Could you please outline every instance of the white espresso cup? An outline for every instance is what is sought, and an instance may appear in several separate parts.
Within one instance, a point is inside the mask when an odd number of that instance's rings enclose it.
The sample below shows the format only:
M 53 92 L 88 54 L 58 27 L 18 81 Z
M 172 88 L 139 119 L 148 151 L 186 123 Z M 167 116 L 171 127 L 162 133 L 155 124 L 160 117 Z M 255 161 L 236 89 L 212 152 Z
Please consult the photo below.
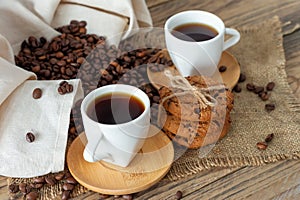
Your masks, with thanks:
M 94 162 L 102 160 L 122 167 L 128 166 L 131 161 L 142 147 L 146 138 L 147 138 L 150 125 L 150 100 L 146 94 L 138 88 L 133 86 L 120 84 L 115 84 L 113 85 L 103 86 L 89 93 L 84 99 L 81 106 L 81 112 L 86 136 L 88 141 L 85 147 L 83 155 L 85 160 L 89 162 Z M 135 118 L 125 122 L 117 122 L 113 124 L 105 123 L 101 123 L 91 117 L 91 114 L 89 114 L 90 106 L 94 106 L 98 99 L 108 94 L 111 94 L 111 99 L 121 94 L 135 98 L 143 104 L 144 108 L 140 115 Z M 122 106 L 111 103 L 112 115 L 117 117 L 119 113 L 131 116 L 129 112 L 129 99 L 128 101 L 128 106 L 122 104 Z M 101 115 L 101 106 L 99 112 Z
M 175 65 L 178 70 L 182 76 L 199 75 L 212 76 L 217 69 L 217 66 L 220 60 L 223 51 L 236 44 L 240 40 L 240 35 L 238 31 L 234 29 L 230 28 L 226 28 L 222 20 L 217 16 L 211 13 L 205 11 L 195 10 L 188 11 L 184 11 L 176 14 L 170 17 L 166 22 L 164 27 L 165 35 L 166 46 L 171 58 Z M 180 26 L 191 24 L 201 24 L 213 28 L 217 32 L 216 36 L 210 39 L 201 41 L 189 41 L 180 39 L 172 34 L 172 31 Z M 232 36 L 227 40 L 224 39 L 225 33 Z

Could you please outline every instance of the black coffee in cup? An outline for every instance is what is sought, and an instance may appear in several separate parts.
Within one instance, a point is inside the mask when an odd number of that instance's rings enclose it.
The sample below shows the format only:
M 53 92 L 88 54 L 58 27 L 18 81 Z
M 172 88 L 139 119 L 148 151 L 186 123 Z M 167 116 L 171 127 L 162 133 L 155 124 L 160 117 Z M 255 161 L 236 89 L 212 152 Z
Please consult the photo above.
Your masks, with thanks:
M 212 27 L 208 25 L 199 23 L 186 23 L 188 24 L 183 24 L 176 27 L 171 31 L 171 34 L 179 39 L 187 41 L 197 42 L 209 40 L 217 36 L 218 34 L 217 30 L 216 30 Z
M 128 122 L 135 119 L 143 113 L 145 109 L 145 107 L 141 100 L 134 96 L 123 93 L 115 92 L 113 93 L 108 93 L 103 95 L 96 98 L 94 102 L 90 103 L 87 108 L 87 115 L 93 120 L 100 123 L 105 124 L 119 124 Z

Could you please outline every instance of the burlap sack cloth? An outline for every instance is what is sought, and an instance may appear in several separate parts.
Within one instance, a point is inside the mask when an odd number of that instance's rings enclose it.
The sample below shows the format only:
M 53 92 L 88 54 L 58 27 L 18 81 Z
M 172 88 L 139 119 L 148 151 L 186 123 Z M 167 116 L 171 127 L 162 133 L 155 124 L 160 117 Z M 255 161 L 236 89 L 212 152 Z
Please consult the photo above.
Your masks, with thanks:
M 215 146 L 205 157 L 201 158 L 201 153 L 197 150 L 190 150 L 173 163 L 172 168 L 164 179 L 174 180 L 208 169 L 216 167 L 257 166 L 285 159 L 300 159 L 300 103 L 295 99 L 287 82 L 285 68 L 285 60 L 282 42 L 281 24 L 277 16 L 256 26 L 238 28 L 241 34 L 241 40 L 237 45 L 230 49 L 230 52 L 237 58 L 240 63 L 242 72 L 246 74 L 247 78 L 246 82 L 241 84 L 243 91 L 235 94 L 235 102 L 234 109 L 231 114 L 232 120 L 232 126 L 227 136 L 215 145 Z M 276 84 L 275 88 L 267 102 L 262 101 L 258 96 L 253 93 L 246 90 L 246 83 L 251 82 L 258 85 L 264 85 L 273 80 Z M 50 187 L 44 187 L 41 191 L 41 199 L 60 199 L 61 185 L 57 184 L 56 186 Z M 269 133 L 274 133 L 275 136 L 266 151 L 261 151 L 256 148 L 256 143 L 263 140 Z M 88 191 L 83 187 L 78 185 L 72 193 L 73 197 Z M 269 102 L 275 103 L 276 109 L 271 112 L 265 112 L 264 105 Z M 21 179 L 14 179 L 9 182 L 22 182 L 27 180 Z

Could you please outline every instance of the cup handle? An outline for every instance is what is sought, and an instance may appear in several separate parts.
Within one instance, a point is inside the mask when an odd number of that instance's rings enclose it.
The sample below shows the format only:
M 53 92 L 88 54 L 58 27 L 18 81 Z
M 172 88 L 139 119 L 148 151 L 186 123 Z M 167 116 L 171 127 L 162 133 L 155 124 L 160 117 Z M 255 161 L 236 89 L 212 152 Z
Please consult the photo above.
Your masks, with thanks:
M 226 40 L 224 44 L 223 51 L 224 51 L 230 47 L 236 44 L 240 39 L 240 34 L 237 30 L 230 28 L 225 28 L 225 34 L 231 35 L 233 37 L 229 38 L 227 41 Z
M 98 138 L 92 140 L 88 140 L 87 144 L 86 144 L 83 155 L 85 160 L 89 162 L 94 162 L 107 158 L 111 159 L 111 156 L 108 154 L 102 153 L 104 154 L 99 155 L 95 155 L 95 152 L 100 142 L 103 137 L 103 133 L 99 132 L 98 134 L 97 132 Z

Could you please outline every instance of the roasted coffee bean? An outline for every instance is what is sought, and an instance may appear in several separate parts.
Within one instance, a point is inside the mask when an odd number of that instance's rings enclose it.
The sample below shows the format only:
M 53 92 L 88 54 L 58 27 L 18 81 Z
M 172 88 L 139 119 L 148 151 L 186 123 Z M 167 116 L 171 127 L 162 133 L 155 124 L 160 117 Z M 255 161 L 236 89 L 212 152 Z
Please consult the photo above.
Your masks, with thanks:
M 38 177 L 36 178 L 35 179 L 34 177 L 33 182 L 37 184 L 41 183 L 45 183 L 45 177 Z
M 17 193 L 19 190 L 19 186 L 16 184 L 10 184 L 9 187 L 9 192 L 12 193 Z
M 62 200 L 68 200 L 70 197 L 70 193 L 72 192 L 68 191 L 63 191 L 62 194 Z
M 122 195 L 122 198 L 126 200 L 132 200 L 133 199 L 133 195 L 131 194 L 125 194 L 127 195 Z
M 181 192 L 180 190 L 176 192 L 175 198 L 178 200 L 180 200 L 183 196 L 182 190 Z
M 35 88 L 33 91 L 32 95 L 34 99 L 38 99 L 41 98 L 42 94 L 42 90 L 39 88 Z
M 19 186 L 20 193 L 21 191 L 23 194 L 27 194 L 28 192 L 27 188 L 27 184 L 25 183 L 20 183 Z
M 32 132 L 28 132 L 26 135 L 26 141 L 30 143 L 34 142 L 35 138 L 34 134 Z
M 255 85 L 251 83 L 247 83 L 246 86 L 247 90 L 250 91 L 254 91 L 256 87 L 255 86 Z
M 62 172 L 60 173 L 59 173 L 54 176 L 57 181 L 59 181 L 63 179 L 65 175 L 66 174 Z
M 44 185 L 43 183 L 40 183 L 36 184 L 31 184 L 30 186 L 33 188 L 37 189 L 41 189 Z
M 264 91 L 264 87 L 258 86 L 256 88 L 255 86 L 254 93 L 257 94 L 258 94 Z
M 51 186 L 55 185 L 56 183 L 56 179 L 52 176 L 47 176 L 45 179 L 46 183 Z
M 265 91 L 259 94 L 260 98 L 264 101 L 268 100 L 270 97 L 270 93 L 269 93 Z
M 273 82 L 269 82 L 266 87 L 266 88 L 268 91 L 272 91 L 275 86 L 275 83 Z
M 269 112 L 275 110 L 275 104 L 271 103 L 269 103 L 265 105 L 265 110 Z
M 234 92 L 239 93 L 243 90 L 242 89 L 238 84 L 236 84 L 233 89 Z
M 258 142 L 256 145 L 259 150 L 265 150 L 268 146 L 269 145 L 265 142 Z
M 227 69 L 227 67 L 223 65 L 219 67 L 219 72 L 221 72 L 221 73 L 226 71 Z
M 38 193 L 34 191 L 32 192 L 31 192 L 27 194 L 26 195 L 26 200 L 36 200 L 38 197 Z
M 67 183 L 75 185 L 77 184 L 77 181 L 72 177 L 68 177 L 66 180 Z
M 246 75 L 242 73 L 241 72 L 239 78 L 238 82 L 240 83 L 245 81 L 246 79 Z
M 270 135 L 269 133 L 265 139 L 265 143 L 266 141 L 267 143 L 272 141 L 274 137 L 274 135 L 272 132 Z
M 65 191 L 70 191 L 74 189 L 74 185 L 73 184 L 65 183 L 64 182 L 63 186 L 62 186 Z

